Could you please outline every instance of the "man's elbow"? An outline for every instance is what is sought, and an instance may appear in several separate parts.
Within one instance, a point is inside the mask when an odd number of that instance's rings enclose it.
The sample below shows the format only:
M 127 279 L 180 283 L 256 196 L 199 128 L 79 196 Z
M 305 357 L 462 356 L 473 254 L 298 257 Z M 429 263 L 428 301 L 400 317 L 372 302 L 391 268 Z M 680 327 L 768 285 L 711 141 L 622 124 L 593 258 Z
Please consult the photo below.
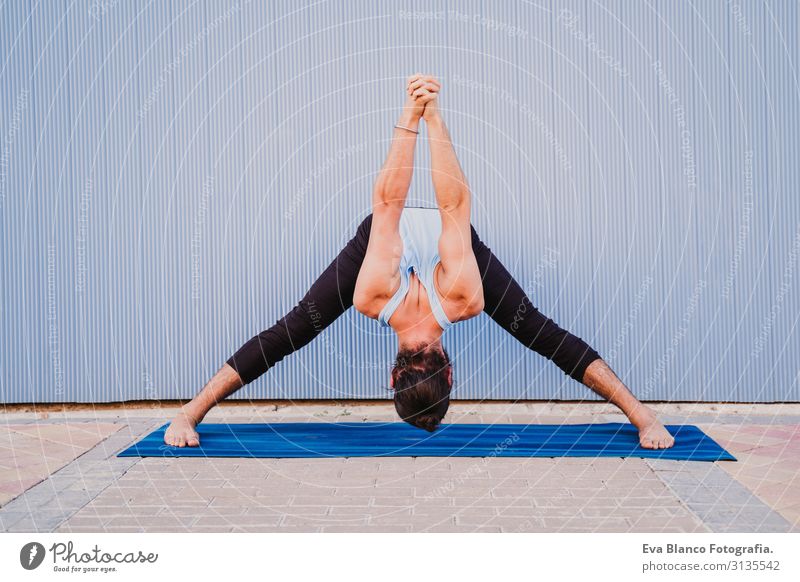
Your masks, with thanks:
M 407 193 L 407 187 L 396 183 L 390 179 L 379 179 L 376 183 L 373 189 L 373 206 L 375 209 L 388 208 L 390 209 L 404 206 Z
M 463 310 L 463 316 L 466 318 L 472 318 L 477 316 L 484 311 L 485 307 L 484 296 L 482 294 L 478 297 L 472 298 L 465 303 Z
M 485 302 L 482 296 L 481 298 L 475 301 L 471 305 L 471 312 L 474 316 L 478 316 L 484 311 L 485 307 Z
M 446 195 L 439 196 L 440 200 L 439 207 L 443 213 L 456 217 L 466 214 L 468 217 L 470 213 L 470 194 L 468 189 L 457 189 L 449 191 Z
M 379 313 L 375 311 L 375 298 L 372 294 L 357 290 L 355 291 L 353 298 L 353 306 L 356 311 L 370 318 L 376 319 Z

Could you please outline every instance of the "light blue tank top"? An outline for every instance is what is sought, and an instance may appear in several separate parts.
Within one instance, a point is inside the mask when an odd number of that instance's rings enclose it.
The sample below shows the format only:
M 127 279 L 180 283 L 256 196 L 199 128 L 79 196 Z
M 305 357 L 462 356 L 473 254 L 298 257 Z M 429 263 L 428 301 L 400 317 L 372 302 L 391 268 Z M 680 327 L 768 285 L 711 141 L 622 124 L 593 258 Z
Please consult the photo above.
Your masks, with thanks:
M 439 326 L 444 330 L 452 325 L 445 313 L 434 284 L 434 271 L 440 260 L 438 249 L 439 240 L 442 228 L 440 214 L 438 208 L 405 207 L 401 215 L 399 229 L 403 244 L 403 253 L 401 257 L 399 269 L 401 278 L 400 287 L 379 313 L 378 320 L 382 326 L 388 327 L 390 318 L 408 293 L 410 281 L 410 272 L 414 272 L 427 293 L 432 312 Z

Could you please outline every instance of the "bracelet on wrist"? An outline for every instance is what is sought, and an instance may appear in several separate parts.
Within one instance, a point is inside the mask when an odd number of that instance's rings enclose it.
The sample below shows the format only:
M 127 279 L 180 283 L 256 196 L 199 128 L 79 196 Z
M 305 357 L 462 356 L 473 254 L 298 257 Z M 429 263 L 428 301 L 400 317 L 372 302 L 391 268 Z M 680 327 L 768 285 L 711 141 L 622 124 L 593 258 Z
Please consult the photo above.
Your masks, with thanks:
M 419 131 L 413 129 L 408 127 L 397 124 L 395 124 L 394 127 L 397 128 L 406 130 L 411 132 L 415 134 L 419 134 Z

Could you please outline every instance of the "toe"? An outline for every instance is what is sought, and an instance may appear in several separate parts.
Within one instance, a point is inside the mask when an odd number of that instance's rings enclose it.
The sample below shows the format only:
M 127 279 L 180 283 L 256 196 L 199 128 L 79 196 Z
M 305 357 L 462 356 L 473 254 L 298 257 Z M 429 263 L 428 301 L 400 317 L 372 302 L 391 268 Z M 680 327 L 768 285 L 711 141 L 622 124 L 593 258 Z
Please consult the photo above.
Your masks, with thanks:
M 191 447 L 195 447 L 199 446 L 199 439 L 195 437 L 190 437 L 187 441 L 187 445 Z

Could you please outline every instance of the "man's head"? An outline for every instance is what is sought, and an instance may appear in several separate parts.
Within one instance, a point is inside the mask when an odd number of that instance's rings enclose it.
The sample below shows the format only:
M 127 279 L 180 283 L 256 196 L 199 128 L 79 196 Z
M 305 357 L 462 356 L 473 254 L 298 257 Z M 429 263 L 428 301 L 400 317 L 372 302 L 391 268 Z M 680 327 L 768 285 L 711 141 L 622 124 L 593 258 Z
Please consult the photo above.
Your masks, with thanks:
M 403 420 L 414 426 L 433 432 L 441 422 L 449 407 L 449 398 L 452 385 L 452 369 L 448 354 L 440 345 L 411 348 L 401 347 L 392 371 L 391 382 L 394 392 L 394 402 L 396 410 Z

